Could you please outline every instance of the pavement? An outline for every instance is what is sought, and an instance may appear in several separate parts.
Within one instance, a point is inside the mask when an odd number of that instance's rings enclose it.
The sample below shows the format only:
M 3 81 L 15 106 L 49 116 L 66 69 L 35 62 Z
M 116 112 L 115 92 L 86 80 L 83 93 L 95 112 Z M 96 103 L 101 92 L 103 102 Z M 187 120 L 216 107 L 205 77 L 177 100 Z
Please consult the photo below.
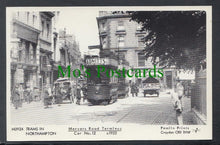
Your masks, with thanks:
M 88 101 L 83 102 L 81 101 L 81 105 L 66 103 L 59 106 L 56 104 L 50 106 L 49 108 L 45 109 L 42 101 L 36 102 L 31 102 L 30 104 L 24 103 L 20 109 L 16 109 L 11 105 L 11 125 L 33 125 L 37 124 L 52 125 L 65 125 L 69 124 L 78 123 L 82 121 L 90 123 L 96 122 L 115 123 L 130 123 L 144 125 L 177 125 L 175 111 L 172 104 L 170 95 L 165 92 L 161 93 L 159 97 L 145 97 L 140 92 L 138 97 L 128 97 L 123 99 L 119 99 L 114 103 L 107 105 L 91 105 Z M 183 97 L 183 102 L 184 109 L 183 114 L 183 123 L 187 125 L 193 125 L 192 116 L 190 102 L 190 98 Z

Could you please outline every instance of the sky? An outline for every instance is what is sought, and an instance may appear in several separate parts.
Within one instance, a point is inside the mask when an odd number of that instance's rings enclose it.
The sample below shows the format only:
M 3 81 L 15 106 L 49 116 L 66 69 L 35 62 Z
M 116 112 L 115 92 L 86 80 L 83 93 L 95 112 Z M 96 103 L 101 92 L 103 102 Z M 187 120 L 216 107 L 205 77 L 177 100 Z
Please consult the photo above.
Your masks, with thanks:
M 58 24 L 58 29 L 62 29 L 66 28 L 67 33 L 70 34 L 74 34 L 76 39 L 79 43 L 80 50 L 82 55 L 86 52 L 88 51 L 88 46 L 93 45 L 99 45 L 98 25 L 97 24 L 96 17 L 98 17 L 98 10 L 92 9 L 81 9 L 73 8 L 71 9 L 62 9 L 60 12 L 60 14 Z

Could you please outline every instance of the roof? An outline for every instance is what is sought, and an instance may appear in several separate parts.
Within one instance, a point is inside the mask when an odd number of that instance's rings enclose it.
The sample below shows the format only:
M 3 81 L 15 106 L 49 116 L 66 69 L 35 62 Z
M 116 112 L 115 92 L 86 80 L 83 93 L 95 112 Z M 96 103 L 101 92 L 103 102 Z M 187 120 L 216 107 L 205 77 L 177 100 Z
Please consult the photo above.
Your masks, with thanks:
M 158 83 L 160 82 L 156 79 L 151 77 L 148 77 L 147 79 L 142 82 L 145 83 Z

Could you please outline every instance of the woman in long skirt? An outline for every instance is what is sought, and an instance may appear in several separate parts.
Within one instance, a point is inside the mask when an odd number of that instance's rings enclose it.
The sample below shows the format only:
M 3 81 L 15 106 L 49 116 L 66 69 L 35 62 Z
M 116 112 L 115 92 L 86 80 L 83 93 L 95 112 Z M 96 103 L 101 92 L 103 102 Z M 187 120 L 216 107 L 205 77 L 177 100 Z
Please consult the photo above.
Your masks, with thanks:
M 56 105 L 57 103 L 59 107 L 62 102 L 62 94 L 61 89 L 59 85 L 60 84 L 56 84 L 55 89 L 55 93 L 56 99 L 55 97 L 56 101 Z
M 46 86 L 44 92 L 44 104 L 45 108 L 48 108 L 50 104 L 51 106 L 52 101 L 51 103 L 52 99 L 52 94 L 51 90 L 49 86 Z
M 14 105 L 15 109 L 19 109 L 18 108 L 20 105 L 20 95 L 18 87 L 18 85 L 16 85 L 14 89 L 12 94 L 13 94 L 12 98 L 12 102 Z

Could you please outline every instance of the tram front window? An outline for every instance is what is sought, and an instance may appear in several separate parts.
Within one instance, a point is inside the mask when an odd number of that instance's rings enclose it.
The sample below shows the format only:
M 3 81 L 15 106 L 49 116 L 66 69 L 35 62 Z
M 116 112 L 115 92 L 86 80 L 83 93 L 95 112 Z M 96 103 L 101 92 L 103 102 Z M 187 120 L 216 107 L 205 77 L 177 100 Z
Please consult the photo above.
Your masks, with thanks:
M 97 77 L 98 72 L 97 71 L 95 68 L 91 68 L 91 72 L 90 70 L 91 74 L 91 78 L 90 76 L 87 80 L 88 85 L 89 84 L 108 84 L 110 82 L 110 78 L 107 77 L 105 72 L 101 72 L 100 75 L 100 77 Z

